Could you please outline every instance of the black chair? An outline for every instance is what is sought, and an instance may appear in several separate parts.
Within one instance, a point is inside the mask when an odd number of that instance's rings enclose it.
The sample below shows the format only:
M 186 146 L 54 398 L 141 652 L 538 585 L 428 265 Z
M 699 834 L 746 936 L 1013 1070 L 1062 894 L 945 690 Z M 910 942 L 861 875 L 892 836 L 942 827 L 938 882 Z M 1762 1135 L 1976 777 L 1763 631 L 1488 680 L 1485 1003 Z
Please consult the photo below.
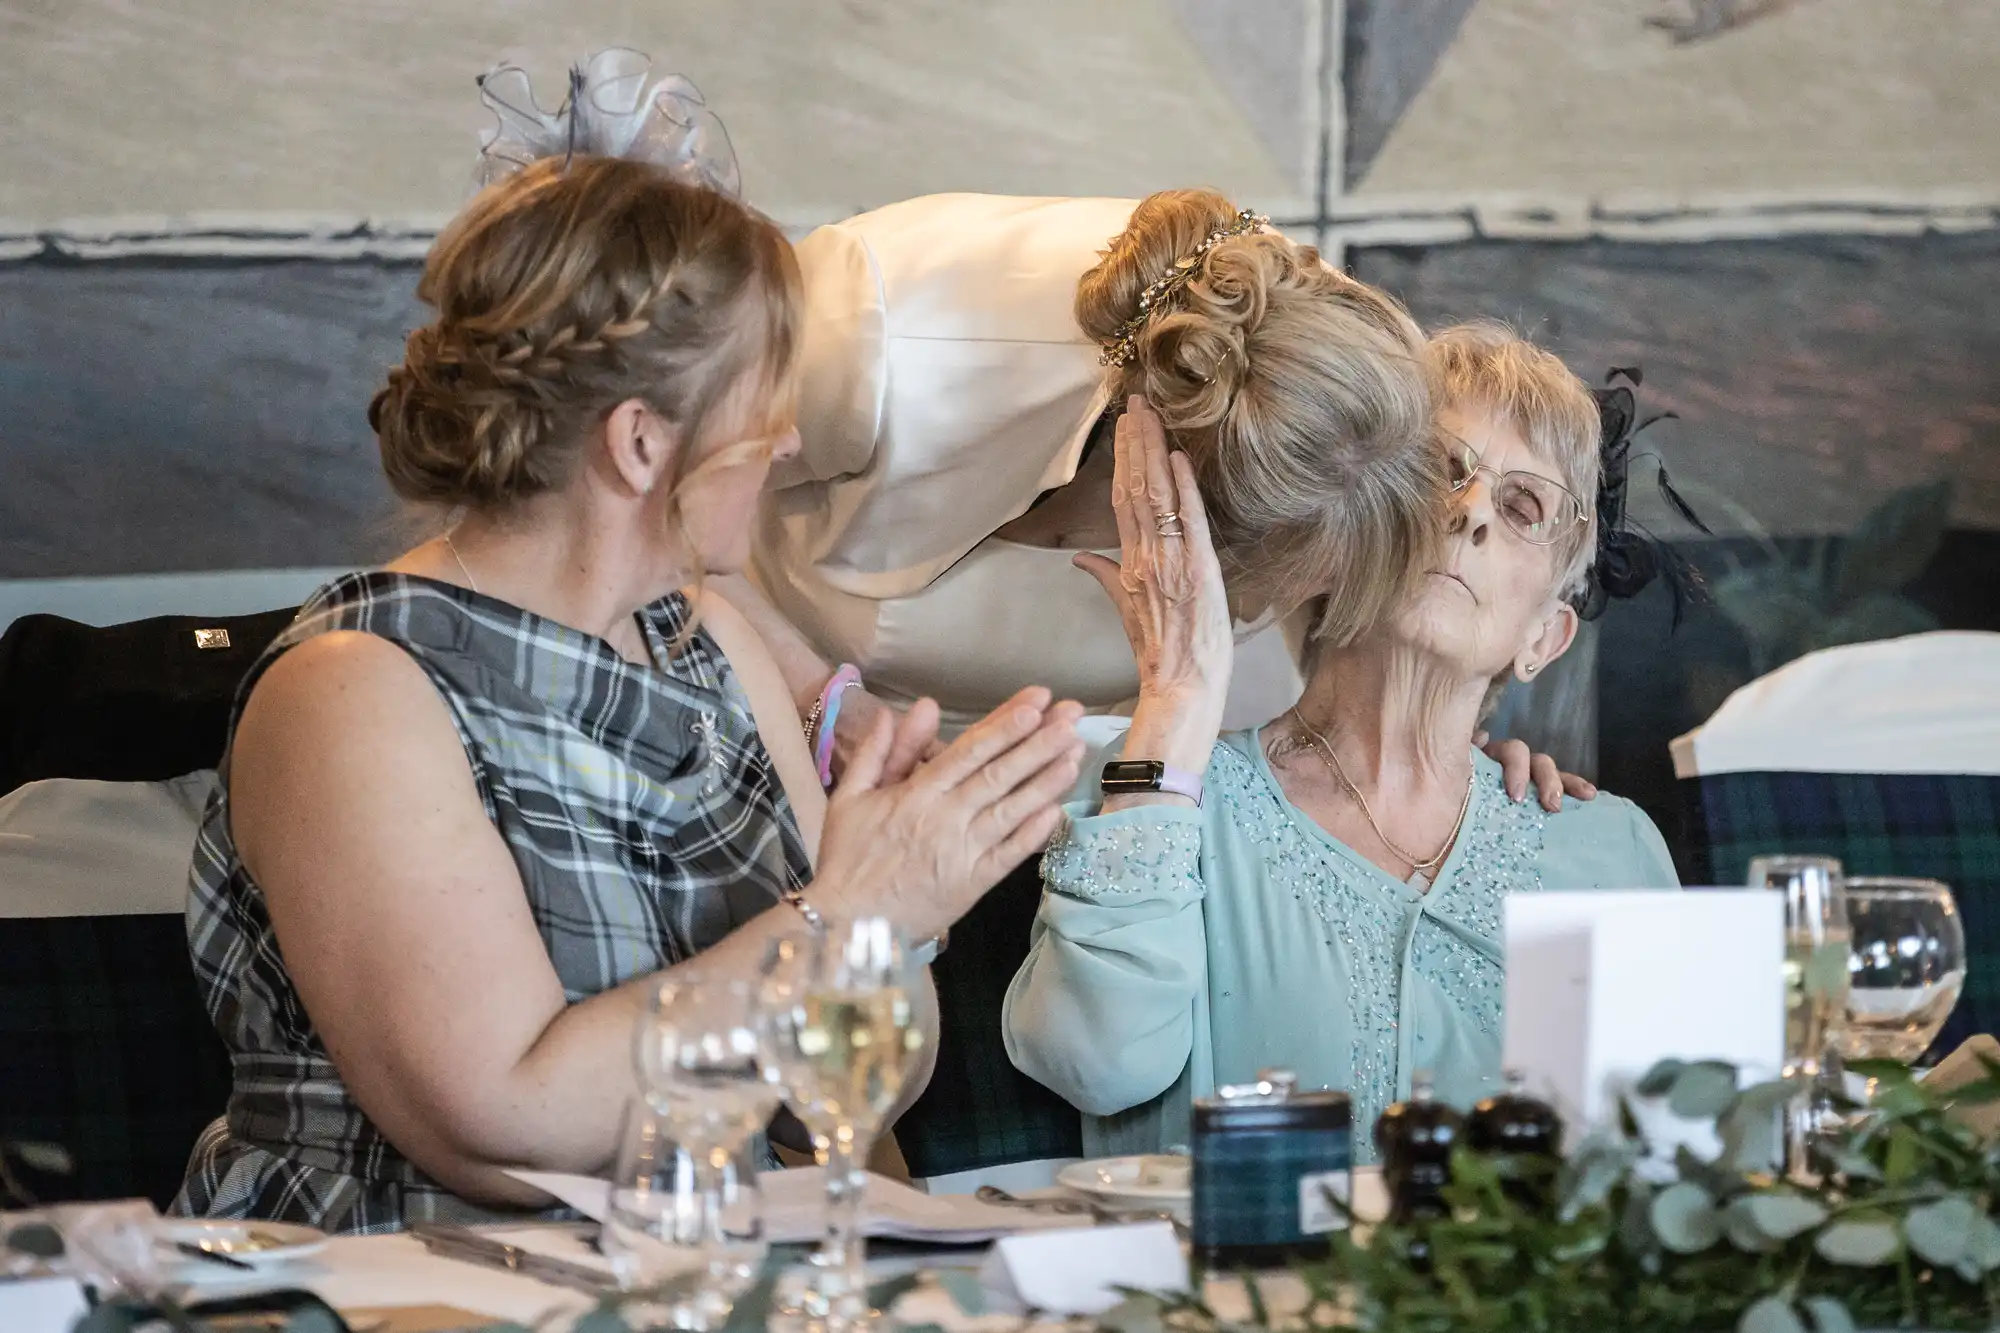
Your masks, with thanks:
M 65 1178 L 26 1173 L 26 1182 L 43 1201 L 145 1197 L 164 1207 L 178 1189 L 194 1139 L 225 1106 L 230 1087 L 229 1059 L 197 992 L 180 913 L 85 916 L 24 915 L 0 881 L 0 1140 L 55 1142 L 69 1149 L 76 1171 Z M 243 673 L 294 614 L 283 611 L 218 619 L 167 617 L 101 628 L 44 615 L 23 617 L 0 638 L 0 796 L 43 779 L 78 778 L 123 782 L 164 780 L 217 765 L 225 746 L 228 713 Z
M 1079 1157 L 1081 1153 L 1081 1120 L 1075 1108 L 1013 1066 L 1004 1050 L 1001 1021 L 1005 991 L 1026 956 L 1030 931 L 1042 894 L 1039 858 L 1032 858 L 1004 879 L 953 929 L 950 945 L 933 969 L 939 996 L 941 1027 L 936 1070 L 925 1093 L 895 1126 L 896 1137 L 913 1177 L 923 1179 L 1021 1162 Z

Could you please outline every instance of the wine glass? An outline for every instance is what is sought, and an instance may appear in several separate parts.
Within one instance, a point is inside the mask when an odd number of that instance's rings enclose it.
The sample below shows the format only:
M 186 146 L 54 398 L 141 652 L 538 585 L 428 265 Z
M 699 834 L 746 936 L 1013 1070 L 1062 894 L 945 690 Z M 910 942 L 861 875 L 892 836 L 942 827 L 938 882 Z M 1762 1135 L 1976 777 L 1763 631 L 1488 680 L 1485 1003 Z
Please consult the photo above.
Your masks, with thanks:
M 784 1303 L 816 1325 L 838 1332 L 865 1326 L 876 1314 L 868 1307 L 863 1220 L 867 1156 L 889 1110 L 895 1105 L 926 1039 L 913 1005 L 923 969 L 912 961 L 901 931 L 883 918 L 862 918 L 847 922 L 827 922 L 821 930 L 779 942 L 768 959 L 763 997 L 785 1099 L 814 1135 L 826 1170 L 828 1218 L 824 1241 L 801 1290 L 784 1294 Z
M 1782 963 L 1785 983 L 1786 1037 L 1783 1076 L 1803 1084 L 1787 1115 L 1787 1167 L 1795 1175 L 1809 1174 L 1808 1146 L 1821 1114 L 1820 1082 L 1837 1061 L 1848 990 L 1849 925 L 1840 861 L 1825 856 L 1762 856 L 1750 861 L 1749 884 L 1785 894 L 1785 948 Z
M 770 1077 L 770 1051 L 756 986 L 747 982 L 706 978 L 696 984 L 670 980 L 658 985 L 634 1033 L 640 1095 L 628 1108 L 603 1231 L 604 1246 L 622 1288 L 658 1291 L 660 1309 L 653 1314 L 661 1326 L 695 1331 L 718 1327 L 755 1276 L 767 1253 L 757 1179 L 761 1132 L 777 1105 L 778 1093 Z
M 1900 878 L 1856 878 L 1846 881 L 1847 904 L 1852 936 L 1844 1052 L 1849 1059 L 1889 1059 L 1913 1065 L 1932 1044 L 1957 1002 L 1966 977 L 1967 963 L 1963 926 L 1950 887 L 1936 880 Z

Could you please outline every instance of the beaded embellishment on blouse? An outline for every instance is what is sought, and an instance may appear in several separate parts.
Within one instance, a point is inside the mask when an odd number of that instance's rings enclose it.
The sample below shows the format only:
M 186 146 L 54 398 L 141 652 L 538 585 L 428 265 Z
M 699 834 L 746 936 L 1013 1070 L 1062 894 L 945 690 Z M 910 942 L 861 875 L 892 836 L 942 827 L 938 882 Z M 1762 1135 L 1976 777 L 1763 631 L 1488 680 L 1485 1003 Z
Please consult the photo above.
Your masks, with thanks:
M 1208 790 L 1230 807 L 1233 823 L 1259 847 L 1273 886 L 1309 908 L 1345 946 L 1351 979 L 1345 998 L 1351 1018 L 1350 1088 L 1356 1125 L 1370 1125 L 1396 1097 L 1402 1001 L 1401 952 L 1407 917 L 1360 887 L 1361 872 L 1299 826 L 1297 813 L 1246 756 L 1227 743 L 1215 748 L 1207 773 Z M 1513 802 L 1495 782 L 1480 782 L 1460 834 L 1464 844 L 1439 888 L 1433 888 L 1418 907 L 1411 948 L 1412 968 L 1464 999 L 1468 1017 L 1485 1032 L 1499 1027 L 1503 973 L 1499 942 L 1502 902 L 1509 893 L 1540 890 L 1538 862 L 1547 818 L 1537 802 Z M 1357 1135 L 1356 1161 L 1373 1160 L 1372 1140 Z
M 1076 836 L 1073 823 L 1065 820 L 1048 847 L 1043 864 L 1044 882 L 1061 893 L 1087 900 L 1100 901 L 1126 895 L 1183 889 L 1199 895 L 1202 887 L 1199 876 L 1200 824 L 1191 822 L 1147 822 L 1122 824 Z

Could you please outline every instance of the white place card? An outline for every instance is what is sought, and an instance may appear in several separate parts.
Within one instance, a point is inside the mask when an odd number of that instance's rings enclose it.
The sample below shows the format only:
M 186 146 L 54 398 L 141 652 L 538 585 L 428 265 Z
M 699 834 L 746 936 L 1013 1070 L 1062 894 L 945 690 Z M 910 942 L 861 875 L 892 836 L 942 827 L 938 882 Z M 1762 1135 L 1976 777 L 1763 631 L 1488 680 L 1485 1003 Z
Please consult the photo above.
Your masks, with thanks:
M 994 1244 L 980 1271 L 980 1282 L 996 1306 L 1061 1315 L 1092 1315 L 1111 1309 L 1123 1299 L 1119 1288 L 1156 1292 L 1176 1292 L 1188 1289 L 1188 1266 L 1171 1222 L 1158 1222 L 1039 1232 L 1003 1237 Z
M 1551 1098 L 1573 1134 L 1613 1113 L 1617 1091 L 1663 1058 L 1723 1060 L 1740 1067 L 1745 1083 L 1775 1076 L 1784 1058 L 1783 896 L 1762 890 L 1552 892 L 1512 896 L 1505 901 L 1506 979 L 1505 1064 L 1527 1075 L 1531 1089 Z
M 76 1322 L 88 1312 L 89 1307 L 80 1283 L 74 1277 L 47 1277 L 0 1282 L 0 1328 L 12 1333 L 69 1333 Z

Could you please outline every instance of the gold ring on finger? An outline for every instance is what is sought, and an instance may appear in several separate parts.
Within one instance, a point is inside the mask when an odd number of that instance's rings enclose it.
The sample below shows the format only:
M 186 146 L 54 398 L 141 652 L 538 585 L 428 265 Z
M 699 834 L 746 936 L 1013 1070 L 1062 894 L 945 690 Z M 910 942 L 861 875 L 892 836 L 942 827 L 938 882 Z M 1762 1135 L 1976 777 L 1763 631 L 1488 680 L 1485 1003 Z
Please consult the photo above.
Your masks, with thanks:
M 1178 538 L 1184 536 L 1184 529 L 1177 517 L 1169 516 L 1163 516 L 1157 523 L 1156 532 L 1163 537 Z

